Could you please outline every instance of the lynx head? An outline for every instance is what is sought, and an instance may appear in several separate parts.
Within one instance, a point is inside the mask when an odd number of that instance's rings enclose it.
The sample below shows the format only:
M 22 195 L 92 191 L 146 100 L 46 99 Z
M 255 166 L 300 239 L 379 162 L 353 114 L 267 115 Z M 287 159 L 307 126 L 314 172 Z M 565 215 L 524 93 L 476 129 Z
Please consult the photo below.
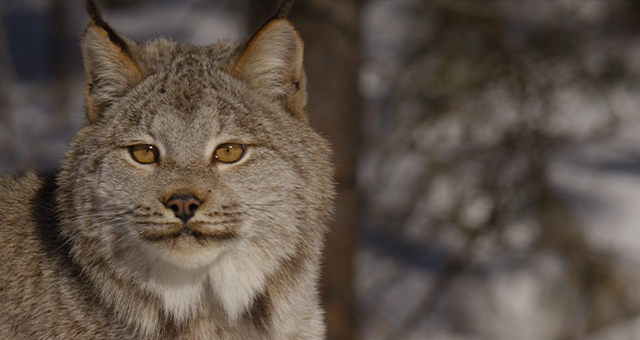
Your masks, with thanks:
M 211 277 L 211 283 L 230 314 L 239 313 L 275 272 L 288 261 L 295 261 L 315 269 L 327 221 L 330 217 L 333 193 L 331 157 L 327 142 L 309 127 L 306 116 L 305 77 L 302 68 L 302 41 L 282 10 L 244 43 L 219 42 L 209 46 L 192 46 L 160 38 L 140 44 L 121 36 L 105 23 L 92 1 L 86 7 L 92 19 L 84 34 L 82 48 L 87 78 L 85 94 L 87 117 L 85 125 L 75 138 L 64 162 L 59 182 L 59 202 L 64 234 L 71 240 L 73 256 L 81 266 L 94 269 L 93 276 L 111 270 L 149 287 L 182 285 L 180 274 Z M 192 306 L 164 306 L 184 314 Z M 171 305 L 172 296 L 165 296 L 165 304 Z

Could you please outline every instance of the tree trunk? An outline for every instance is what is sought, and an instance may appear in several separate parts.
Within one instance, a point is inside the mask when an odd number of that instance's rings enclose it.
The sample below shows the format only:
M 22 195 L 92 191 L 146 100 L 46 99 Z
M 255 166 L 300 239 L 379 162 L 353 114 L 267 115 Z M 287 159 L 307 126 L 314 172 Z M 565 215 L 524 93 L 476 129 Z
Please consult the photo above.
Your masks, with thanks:
M 311 125 L 333 144 L 338 192 L 336 216 L 327 239 L 321 287 L 328 328 L 328 340 L 355 339 L 357 331 L 355 316 L 355 297 L 353 289 L 353 257 L 357 242 L 357 228 L 359 220 L 359 199 L 355 177 L 357 154 L 361 143 L 360 125 L 361 100 L 358 89 L 358 73 L 360 64 L 359 27 L 360 0 L 309 0 L 296 2 L 288 16 L 300 33 L 305 43 L 305 66 L 308 82 L 308 105 Z M 250 8 L 252 12 L 249 22 L 251 33 L 273 14 L 279 1 L 252 0 Z

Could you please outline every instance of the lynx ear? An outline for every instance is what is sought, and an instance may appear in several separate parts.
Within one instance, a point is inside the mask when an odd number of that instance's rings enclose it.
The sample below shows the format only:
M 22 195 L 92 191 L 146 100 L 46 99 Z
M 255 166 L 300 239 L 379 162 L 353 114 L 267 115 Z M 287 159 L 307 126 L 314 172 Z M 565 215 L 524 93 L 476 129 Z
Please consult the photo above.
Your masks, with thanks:
M 135 43 L 118 35 L 103 19 L 97 6 L 92 0 L 86 0 L 86 8 L 92 20 L 85 31 L 82 42 L 82 49 L 87 80 L 85 90 L 85 99 L 87 110 L 87 116 L 90 123 L 99 120 L 104 110 L 108 107 L 114 99 L 124 94 L 142 80 L 142 73 L 131 52 L 136 47 Z
M 295 116 L 306 119 L 304 108 L 306 104 L 306 98 L 305 77 L 303 69 L 303 42 L 298 33 L 291 22 L 280 16 L 269 21 L 259 29 L 245 45 L 234 61 L 232 68 L 234 75 L 245 81 L 254 89 L 270 97 L 280 101 L 287 110 Z

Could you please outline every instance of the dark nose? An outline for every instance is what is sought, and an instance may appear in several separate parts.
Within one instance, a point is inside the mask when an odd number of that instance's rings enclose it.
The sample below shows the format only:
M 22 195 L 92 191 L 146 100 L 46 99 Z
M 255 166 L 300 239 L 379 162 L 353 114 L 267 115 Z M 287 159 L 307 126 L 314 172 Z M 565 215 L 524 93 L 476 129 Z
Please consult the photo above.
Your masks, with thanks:
M 174 211 L 175 215 L 179 218 L 186 223 L 190 218 L 194 216 L 195 212 L 202 203 L 200 200 L 193 196 L 188 195 L 186 196 L 180 196 L 176 195 L 171 197 L 165 204 L 166 207 Z

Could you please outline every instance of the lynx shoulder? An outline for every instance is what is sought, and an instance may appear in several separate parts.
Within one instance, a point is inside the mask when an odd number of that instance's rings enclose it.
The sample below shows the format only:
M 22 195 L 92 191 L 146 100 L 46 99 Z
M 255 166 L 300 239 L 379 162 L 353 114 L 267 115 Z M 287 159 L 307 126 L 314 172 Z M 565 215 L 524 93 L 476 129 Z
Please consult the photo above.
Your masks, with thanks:
M 306 116 L 306 91 L 301 38 L 284 16 L 293 1 L 285 1 L 276 14 L 244 43 L 223 42 L 197 47 L 160 38 L 140 44 L 120 35 L 105 22 L 93 0 L 86 4 L 91 21 L 84 33 L 82 46 L 86 75 L 86 123 L 73 140 L 59 170 L 48 173 L 27 172 L 19 175 L 0 175 L 0 309 L 0 339 L 322 339 L 325 332 L 317 285 L 324 234 L 332 214 L 334 190 L 330 150 L 326 141 L 310 128 Z

